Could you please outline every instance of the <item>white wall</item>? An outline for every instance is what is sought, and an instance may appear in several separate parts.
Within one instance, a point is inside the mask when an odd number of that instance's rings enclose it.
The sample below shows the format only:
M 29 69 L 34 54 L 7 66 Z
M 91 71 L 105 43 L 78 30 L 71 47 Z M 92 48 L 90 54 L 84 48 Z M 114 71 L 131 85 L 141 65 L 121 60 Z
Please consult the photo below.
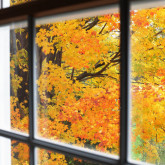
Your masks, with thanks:
M 9 7 L 10 5 L 10 0 L 3 0 L 3 8 Z
M 0 165 L 11 165 L 11 140 L 6 138 L 0 137 Z
M 0 27 L 0 129 L 3 129 L 10 130 L 10 27 L 8 26 L 2 26 L 4 27 Z

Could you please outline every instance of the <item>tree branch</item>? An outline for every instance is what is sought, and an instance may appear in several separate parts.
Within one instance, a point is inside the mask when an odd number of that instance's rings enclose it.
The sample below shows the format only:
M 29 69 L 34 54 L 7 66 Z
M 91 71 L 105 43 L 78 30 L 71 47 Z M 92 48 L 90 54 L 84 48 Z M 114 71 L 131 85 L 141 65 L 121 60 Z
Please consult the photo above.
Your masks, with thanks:
M 72 70 L 71 76 L 71 80 L 73 80 L 74 71 L 74 67 Z
M 107 24 L 106 22 L 103 27 L 99 33 L 100 35 L 102 33 L 104 29 Z
M 118 81 L 118 79 L 114 77 L 110 76 L 107 75 L 109 74 L 102 74 L 98 75 L 94 75 L 89 77 L 87 77 L 79 81 L 85 81 L 89 79 L 91 79 L 95 77 L 108 77 L 113 79 L 117 81 Z
M 155 36 L 156 36 L 162 33 L 165 28 L 164 28 L 159 32 L 154 35 Z
M 89 30 L 96 25 L 99 21 L 98 17 L 95 17 L 94 21 L 82 28 L 88 30 Z
M 105 63 L 104 62 L 102 63 L 101 64 L 99 60 L 95 65 L 95 68 L 97 68 L 101 66 L 106 65 L 99 71 L 95 73 L 89 73 L 86 71 L 81 74 L 78 76 L 77 76 L 76 80 L 81 81 L 87 77 L 97 77 L 101 76 L 104 71 L 108 68 L 111 63 L 116 63 L 120 62 L 120 59 L 115 59 L 118 58 L 120 55 L 120 51 L 115 54 L 114 52 L 115 56 L 111 59 L 112 60 L 105 65 Z

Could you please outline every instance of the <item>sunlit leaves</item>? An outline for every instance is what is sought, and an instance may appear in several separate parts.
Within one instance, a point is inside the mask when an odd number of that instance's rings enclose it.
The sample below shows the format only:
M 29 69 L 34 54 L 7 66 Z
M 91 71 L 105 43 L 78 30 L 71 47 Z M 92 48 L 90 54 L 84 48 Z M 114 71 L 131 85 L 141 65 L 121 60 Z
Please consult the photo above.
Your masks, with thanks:
M 120 83 L 120 29 L 120 15 L 116 13 L 102 16 L 64 21 L 36 26 L 36 43 L 40 52 L 37 52 L 39 57 L 39 63 L 36 67 L 40 69 L 36 83 L 37 87 L 38 97 L 37 127 L 39 136 L 53 140 L 108 153 L 119 154 L 119 143 L 120 129 L 119 131 L 120 105 L 119 89 Z M 165 68 L 165 59 L 164 55 L 165 51 L 165 8 L 158 8 L 131 11 L 131 64 L 131 77 L 132 87 L 131 91 L 132 97 L 132 120 L 131 118 L 132 154 L 134 159 L 158 164 L 162 159 L 164 150 L 165 138 L 164 112 L 165 102 L 164 103 L 165 95 Z M 12 119 L 12 123 L 16 128 L 23 129 L 22 123 L 27 127 L 28 118 L 21 118 L 20 109 L 27 115 L 27 99 L 20 103 L 20 107 L 18 105 L 17 90 L 21 88 L 21 83 L 24 79 L 15 74 L 16 66 L 25 73 L 28 71 L 27 62 L 27 53 L 25 49 L 21 49 L 15 54 L 11 60 L 11 70 L 13 89 L 15 94 L 11 99 L 11 106 L 13 115 Z M 60 162 L 66 163 L 65 158 L 57 154 L 41 152 L 41 154 L 46 155 L 45 160 L 49 160 L 52 164 L 56 160 Z M 16 118 L 20 119 L 24 122 L 17 122 Z M 23 34 L 21 30 L 15 33 Z M 20 60 L 14 60 L 15 55 Z M 43 163 L 41 158 L 40 163 Z
M 164 54 L 165 49 L 164 44 L 164 33 L 165 19 L 161 16 L 163 16 L 165 12 L 165 8 L 154 8 L 152 9 L 136 10 L 131 12 L 131 39 L 132 71 L 131 75 L 132 79 L 132 121 L 131 125 L 132 131 L 132 152 L 131 154 L 133 159 L 142 161 L 146 162 L 159 164 L 163 163 L 163 156 L 164 150 L 163 148 L 165 140 L 165 126 L 163 121 L 165 120 L 164 115 L 164 110 L 165 104 L 164 100 L 165 96 L 164 79 L 164 65 L 165 67 Z
M 31 0 L 10 0 L 10 4 L 11 6 L 16 5 L 23 3 L 33 1 Z
M 11 164 L 20 165 L 29 165 L 29 146 L 26 144 L 13 140 L 11 142 L 11 159 L 12 157 L 11 162 Z

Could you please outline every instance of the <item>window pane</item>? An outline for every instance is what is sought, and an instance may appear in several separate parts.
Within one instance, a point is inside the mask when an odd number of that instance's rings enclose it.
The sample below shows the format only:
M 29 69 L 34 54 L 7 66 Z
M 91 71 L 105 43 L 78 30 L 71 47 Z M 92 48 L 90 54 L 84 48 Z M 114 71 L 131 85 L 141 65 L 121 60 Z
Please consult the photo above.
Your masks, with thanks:
M 3 165 L 29 165 L 29 146 L 26 144 L 18 141 L 12 140 L 2 137 L 0 137 L 0 164 Z
M 131 108 L 131 140 L 130 157 L 131 161 L 136 160 L 143 162 L 151 163 L 159 165 L 165 164 L 165 109 L 165 1 L 152 1 L 144 4 L 142 3 L 135 3 L 130 7 L 132 7 L 131 14 L 131 76 L 131 95 L 132 99 Z
M 109 8 L 95 12 L 95 16 L 82 18 L 82 13 L 78 14 L 75 20 L 75 16 L 67 15 L 65 19 L 64 17 L 53 17 L 38 19 L 36 22 L 36 52 L 37 56 L 36 67 L 36 85 L 35 92 L 37 103 L 36 102 L 37 120 L 37 136 L 58 142 L 64 143 L 110 154 L 118 155 L 119 151 L 119 112 L 119 90 L 120 82 L 119 77 L 120 73 L 119 69 L 120 51 L 119 53 L 120 24 L 120 20 L 117 8 L 112 11 Z M 105 13 L 105 15 L 97 16 L 98 13 Z M 88 15 L 86 12 L 84 16 Z M 69 18 L 70 20 L 64 21 Z
M 27 29 L 27 22 L 22 22 L 20 23 L 16 23 L 3 26 L 0 27 L 0 78 L 1 76 L 0 86 L 0 129 L 15 131 L 24 133 L 28 133 L 28 77 L 28 56 L 27 49 L 28 45 L 27 40 L 28 36 Z
M 35 164 L 38 165 L 52 165 L 56 164 L 63 165 L 100 165 L 97 163 L 92 163 L 91 161 L 83 160 L 79 158 L 73 157 L 68 155 L 64 155 L 60 153 L 58 153 L 51 151 L 43 149 L 41 149 L 37 148 L 36 151 L 36 160 Z

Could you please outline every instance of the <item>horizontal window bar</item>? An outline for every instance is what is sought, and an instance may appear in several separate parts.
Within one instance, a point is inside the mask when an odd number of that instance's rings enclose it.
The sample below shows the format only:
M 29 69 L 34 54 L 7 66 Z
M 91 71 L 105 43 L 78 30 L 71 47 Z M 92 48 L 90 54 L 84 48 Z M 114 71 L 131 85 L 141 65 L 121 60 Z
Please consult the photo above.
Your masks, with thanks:
M 22 135 L 7 131 L 1 130 L 0 131 L 0 136 L 6 137 L 6 138 L 18 140 L 22 142 L 29 143 L 30 143 L 29 138 L 29 137 Z
M 82 151 L 78 151 L 74 149 L 59 145 L 50 143 L 48 142 L 36 139 L 31 140 L 29 137 L 26 137 L 22 135 L 18 135 L 18 134 L 2 130 L 0 130 L 0 136 L 5 137 L 7 138 L 16 140 L 29 144 L 34 147 L 38 147 L 54 151 L 64 154 L 66 154 L 80 158 L 88 160 L 99 163 L 103 164 L 107 165 L 105 164 L 119 165 L 119 160 L 114 160 L 109 158 L 103 157 Z
M 119 164 L 119 160 L 114 160 L 109 158 L 103 157 L 82 151 L 77 150 L 63 146 L 57 144 L 53 144 L 45 141 L 34 139 L 36 140 L 32 140 L 32 142 L 35 146 L 46 149 L 51 150 L 64 154 L 69 154 L 69 155 L 78 157 L 84 159 L 90 160 L 94 162 L 108 164 L 118 165 Z
M 110 4 L 115 4 L 119 2 L 119 0 L 105 0 L 99 1 L 97 0 L 93 0 L 89 2 L 88 0 L 82 0 L 76 1 L 78 0 L 73 0 L 68 3 L 68 1 L 64 0 L 59 1 L 43 0 L 41 1 L 35 1 L 18 5 L 3 9 L 0 10 L 0 24 L 2 24 L 20 20 L 25 19 L 25 18 L 27 15 L 38 16 L 44 16 L 54 14 L 64 13 L 66 12 L 79 10 L 91 8 L 104 6 Z
M 82 151 L 78 151 L 73 149 L 67 148 L 63 146 L 57 145 L 47 142 L 41 140 L 33 139 L 35 140 L 30 140 L 29 137 L 26 137 L 22 135 L 18 135 L 18 134 L 2 130 L 0 130 L 0 136 L 5 137 L 11 139 L 17 140 L 31 145 L 35 147 L 38 147 L 50 150 L 69 155 L 84 159 L 93 161 L 94 162 L 105 164 L 110 165 L 120 165 L 119 160 L 115 160 L 107 158 L 101 157 L 100 157 L 97 155 L 92 154 L 83 152 Z M 124 165 L 137 165 L 133 163 L 124 163 L 126 164 L 121 164 Z

